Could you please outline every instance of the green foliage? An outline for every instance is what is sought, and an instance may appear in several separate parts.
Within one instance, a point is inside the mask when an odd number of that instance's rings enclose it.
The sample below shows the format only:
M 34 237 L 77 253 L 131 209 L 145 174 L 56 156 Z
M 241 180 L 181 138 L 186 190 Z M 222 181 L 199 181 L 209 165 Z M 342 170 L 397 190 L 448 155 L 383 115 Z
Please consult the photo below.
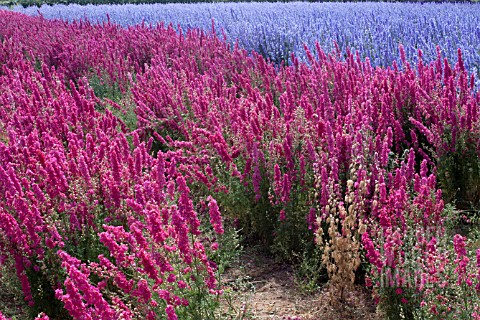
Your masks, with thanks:
M 224 319 L 219 316 L 217 311 L 220 305 L 220 297 L 210 294 L 205 287 L 204 280 L 202 276 L 204 270 L 194 268 L 192 271 L 193 280 L 188 281 L 192 288 L 185 297 L 189 301 L 189 305 L 177 309 L 177 314 L 180 319 L 192 320 L 201 319 Z M 217 266 L 217 281 L 220 281 L 223 273 L 233 262 L 237 260 L 243 249 L 240 243 L 240 234 L 238 230 L 227 226 L 223 235 L 214 235 L 213 230 L 205 230 L 201 233 L 206 236 L 204 243 L 207 248 L 211 248 L 206 251 L 208 256 Z M 213 250 L 212 245 L 218 244 L 218 249 Z M 202 265 L 195 262 L 195 266 Z
M 95 96 L 101 99 L 108 99 L 114 101 L 118 103 L 122 101 L 125 95 L 120 88 L 119 84 L 115 82 L 111 83 L 111 81 L 105 80 L 109 78 L 107 76 L 103 77 L 99 77 L 98 75 L 94 75 L 90 77 L 88 82 L 91 88 L 94 90 Z
M 33 299 L 35 303 L 34 305 L 28 308 L 31 318 L 33 318 L 41 312 L 53 316 L 52 319 L 71 319 L 71 317 L 61 301 L 55 298 L 55 293 L 53 289 L 59 280 L 59 275 L 55 273 L 63 269 L 57 264 L 56 269 L 51 266 L 42 268 L 40 271 L 27 270 L 27 275 L 29 279 L 31 286 L 36 289 L 32 293 Z M 56 272 L 50 272 L 54 269 Z
M 184 307 L 177 308 L 177 314 L 180 319 L 192 320 L 199 319 L 215 319 L 215 311 L 219 305 L 218 298 L 211 295 L 205 287 L 204 279 L 202 277 L 202 270 L 198 269 L 199 263 L 194 263 L 195 268 L 192 272 L 191 277 L 192 281 L 188 281 L 191 288 L 185 298 L 188 300 L 189 304 Z
M 254 200 L 255 196 L 253 192 L 248 190 L 239 180 L 232 180 L 230 185 L 229 194 L 219 193 L 215 195 L 223 214 L 225 218 L 229 219 L 241 229 L 244 239 L 247 244 L 254 244 L 260 242 L 268 247 L 273 244 L 273 236 L 275 220 L 278 216 L 278 211 L 271 204 L 267 197 L 263 197 L 257 201 Z
M 0 299 L 2 308 L 1 312 L 7 317 L 13 320 L 25 320 L 30 319 L 27 314 L 28 307 L 23 298 L 23 293 L 21 289 L 21 285 L 19 280 L 15 273 L 14 260 L 8 256 L 0 267 Z
M 327 272 L 325 268 L 322 264 L 322 256 L 323 254 L 314 243 L 309 241 L 303 244 L 305 250 L 302 254 L 302 256 L 297 260 L 301 261 L 295 268 L 295 279 L 301 290 L 306 293 L 311 293 L 317 291 L 320 287 L 320 283 L 325 283 L 328 279 Z
M 243 251 L 243 247 L 241 243 L 242 238 L 241 237 L 240 230 L 234 228 L 230 226 L 226 226 L 224 234 L 217 236 L 218 248 L 217 250 L 209 252 L 209 258 L 217 264 L 218 268 L 218 273 L 220 277 L 224 273 L 225 269 L 230 267 L 234 261 L 237 261 L 240 255 Z
M 224 183 L 228 186 L 229 193 L 218 192 L 215 196 L 225 218 L 233 221 L 240 228 L 246 244 L 264 246 L 280 260 L 296 263 L 300 263 L 307 246 L 313 244 L 314 238 L 313 232 L 308 229 L 306 218 L 309 208 L 306 204 L 306 199 L 301 198 L 302 193 L 295 193 L 298 198 L 292 201 L 285 207 L 272 204 L 269 197 L 271 183 L 268 179 L 264 169 L 260 169 L 262 180 L 260 184 L 261 197 L 257 201 L 251 185 L 246 185 L 237 178 L 225 177 Z M 280 221 L 280 212 L 284 208 L 286 217 L 285 221 Z M 220 170 L 215 176 L 221 177 Z
M 445 198 L 447 202 L 455 201 L 457 208 L 463 210 L 480 210 L 480 159 L 476 153 L 474 148 L 466 148 L 467 152 L 462 152 L 458 151 L 454 153 L 449 153 L 438 160 L 438 171 L 437 176 Z
M 315 245 L 314 240 L 314 233 L 309 228 L 306 217 L 310 208 L 306 205 L 306 201 L 303 199 L 297 199 L 288 204 L 285 210 L 286 220 L 276 222 L 275 239 L 272 248 L 273 253 L 285 261 L 296 264 L 297 263 L 301 263 L 305 258 L 308 261 L 314 261 L 316 254 L 312 247 Z M 303 193 L 292 193 L 292 195 L 302 198 Z
M 385 320 L 413 320 L 415 311 L 417 307 L 418 303 L 415 291 L 413 288 L 404 288 L 386 287 L 382 289 L 382 294 L 389 299 L 382 299 L 380 302 L 378 307 L 383 311 L 385 316 Z
M 31 317 L 37 316 L 40 312 L 44 312 L 53 319 L 72 319 L 60 300 L 56 299 L 54 288 L 65 281 L 66 275 L 56 252 L 51 250 L 46 250 L 45 256 L 42 260 L 38 260 L 35 267 L 26 269 L 27 275 L 32 288 L 32 294 L 35 304 L 27 309 Z M 90 226 L 85 226 L 81 229 L 72 229 L 63 249 L 71 255 L 79 260 L 83 263 L 98 262 L 98 256 L 101 254 L 108 256 L 109 252 L 99 240 L 98 233 Z M 95 216 L 95 221 L 97 225 L 101 225 L 105 217 L 107 210 L 102 206 L 98 206 Z M 99 281 L 94 276 L 91 280 L 95 283 Z M 69 222 L 64 220 L 65 225 L 68 226 Z M 61 221 L 60 216 L 55 219 Z

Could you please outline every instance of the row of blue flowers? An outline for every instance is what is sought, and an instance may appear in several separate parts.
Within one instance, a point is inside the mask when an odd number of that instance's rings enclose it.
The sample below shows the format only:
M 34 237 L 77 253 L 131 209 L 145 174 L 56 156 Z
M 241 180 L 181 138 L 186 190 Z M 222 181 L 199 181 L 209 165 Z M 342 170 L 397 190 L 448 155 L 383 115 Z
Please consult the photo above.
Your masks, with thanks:
M 343 52 L 348 48 L 359 52 L 362 57 L 369 57 L 373 66 L 390 66 L 395 59 L 400 65 L 398 49 L 399 43 L 403 44 L 408 61 L 416 62 L 418 49 L 422 50 L 425 62 L 432 61 L 437 57 L 436 46 L 440 46 L 443 55 L 453 62 L 457 60 L 457 49 L 461 47 L 466 67 L 475 74 L 479 84 L 480 72 L 480 4 L 460 3 L 327 3 L 289 2 L 291 3 L 224 3 L 113 5 L 60 5 L 23 8 L 18 6 L 12 9 L 32 15 L 42 14 L 45 18 L 70 20 L 79 19 L 87 19 L 93 22 L 102 22 L 107 20 L 107 14 L 112 22 L 118 23 L 125 27 L 143 22 L 154 25 L 162 21 L 181 26 L 184 30 L 191 28 L 211 29 L 213 19 L 218 33 L 223 30 L 232 43 L 238 42 L 240 46 L 250 51 L 254 50 L 276 62 L 289 59 L 290 51 L 302 60 L 306 59 L 304 44 L 313 49 L 317 40 L 324 50 L 331 51 L 335 41 Z

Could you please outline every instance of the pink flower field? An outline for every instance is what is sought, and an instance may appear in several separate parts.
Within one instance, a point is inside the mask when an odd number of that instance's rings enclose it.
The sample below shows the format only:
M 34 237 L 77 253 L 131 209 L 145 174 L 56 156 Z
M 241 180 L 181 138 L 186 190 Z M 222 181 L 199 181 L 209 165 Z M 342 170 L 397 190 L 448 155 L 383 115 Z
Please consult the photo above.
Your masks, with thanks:
M 480 96 L 474 76 L 465 69 L 460 48 L 456 64 L 450 64 L 437 46 L 438 60 L 425 64 L 418 50 L 419 63 L 409 64 L 401 44 L 398 53 L 402 62 L 386 68 L 374 67 L 355 52 L 325 51 L 319 46 L 304 49 L 309 62 L 301 62 L 292 54 L 290 64 L 274 64 L 255 52 L 248 52 L 216 35 L 214 22 L 210 33 L 198 30 L 177 30 L 168 25 L 121 27 L 113 23 L 65 22 L 0 10 L 0 281 L 23 299 L 26 319 L 222 319 L 217 311 L 224 289 L 220 276 L 230 262 L 232 234 L 239 234 L 242 245 L 261 245 L 279 259 L 295 265 L 315 262 L 304 257 L 318 255 L 315 267 L 329 280 L 321 285 L 331 291 L 331 306 L 341 309 L 355 282 L 366 286 L 385 319 L 480 319 L 480 235 L 478 225 L 480 206 Z M 20 319 L 0 304 L 0 319 Z

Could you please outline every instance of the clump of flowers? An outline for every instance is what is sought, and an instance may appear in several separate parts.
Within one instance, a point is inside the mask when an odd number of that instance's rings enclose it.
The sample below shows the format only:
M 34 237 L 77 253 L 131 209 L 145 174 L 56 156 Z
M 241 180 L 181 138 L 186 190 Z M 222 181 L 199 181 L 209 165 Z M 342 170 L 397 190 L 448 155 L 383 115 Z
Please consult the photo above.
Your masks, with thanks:
M 133 133 L 131 146 L 118 118 L 107 110 L 103 113 L 96 111 L 95 105 L 100 103 L 84 79 L 67 89 L 56 73 L 44 65 L 39 73 L 25 61 L 20 70 L 4 69 L 7 74 L 0 77 L 1 99 L 5 103 L 0 116 L 7 137 L 1 144 L 0 190 L 1 254 L 11 255 L 26 301 L 34 311 L 50 308 L 51 317 L 65 313 L 76 319 L 87 317 L 103 319 L 146 317 L 151 320 L 165 313 L 169 319 L 176 319 L 177 310 L 188 305 L 188 297 L 193 283 L 207 294 L 218 294 L 215 271 L 217 267 L 208 259 L 203 243 L 199 240 L 200 224 L 185 178 L 176 168 L 175 163 L 165 161 L 161 153 L 154 157 L 148 153 L 148 143 L 140 142 L 139 137 Z M 211 221 L 218 234 L 223 232 L 222 219 L 214 198 L 209 198 Z M 31 286 L 41 283 L 41 288 Z

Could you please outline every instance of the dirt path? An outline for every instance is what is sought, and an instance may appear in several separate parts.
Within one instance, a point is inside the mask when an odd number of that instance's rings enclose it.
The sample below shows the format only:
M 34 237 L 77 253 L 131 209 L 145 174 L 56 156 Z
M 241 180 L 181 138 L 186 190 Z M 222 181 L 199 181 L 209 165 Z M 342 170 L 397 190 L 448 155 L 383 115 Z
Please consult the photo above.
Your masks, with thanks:
M 237 265 L 227 270 L 222 279 L 226 292 L 222 305 L 224 319 L 268 319 L 303 320 L 324 319 L 328 320 L 347 319 L 362 319 L 380 320 L 375 312 L 375 308 L 370 298 L 370 294 L 360 287 L 356 287 L 349 295 L 346 304 L 336 308 L 330 306 L 328 293 L 325 289 L 313 294 L 304 294 L 295 280 L 293 271 L 290 266 L 276 262 L 271 258 L 252 250 L 248 250 L 240 259 Z

